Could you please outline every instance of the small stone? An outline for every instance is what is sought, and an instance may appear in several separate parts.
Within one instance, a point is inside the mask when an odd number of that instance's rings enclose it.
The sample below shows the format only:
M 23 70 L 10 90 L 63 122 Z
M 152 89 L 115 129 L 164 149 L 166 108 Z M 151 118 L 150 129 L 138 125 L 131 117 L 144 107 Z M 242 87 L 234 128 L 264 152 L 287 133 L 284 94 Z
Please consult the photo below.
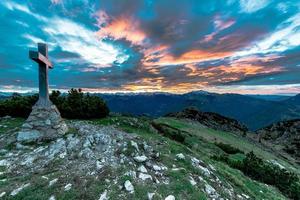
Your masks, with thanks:
M 96 163 L 96 169 L 99 170 L 103 168 L 103 166 L 100 161 L 97 160 Z
M 198 159 L 193 157 L 191 160 L 193 164 L 198 165 L 200 163 L 200 159 L 199 161 Z
M 184 154 L 180 153 L 178 154 L 176 154 L 176 158 L 180 160 L 184 160 L 185 158 Z
M 30 142 L 35 141 L 41 137 L 41 133 L 39 131 L 35 130 L 30 130 L 32 131 L 22 131 L 18 132 L 17 139 L 18 142 Z
M 156 193 L 150 193 L 148 192 L 147 194 L 148 200 L 152 200 L 155 194 Z
M 54 195 L 51 195 L 49 199 L 50 200 L 56 200 L 56 199 Z
M 107 190 L 105 190 L 100 196 L 99 200 L 108 200 L 107 194 Z
M 166 197 L 165 200 L 175 200 L 175 197 L 172 195 L 170 195 Z
M 131 146 L 133 146 L 138 152 L 139 150 L 138 144 L 134 141 L 131 141 Z
M 145 169 L 144 165 L 141 165 L 138 169 L 139 172 L 146 173 L 148 172 L 146 168 Z
M 1 118 L 3 119 L 12 119 L 12 117 L 7 115 L 3 117 Z
M 60 154 L 59 153 L 59 158 L 63 159 L 64 158 L 65 158 L 67 154 L 68 153 L 64 152 Z
M 148 179 L 152 180 L 152 176 L 148 174 L 140 173 L 139 174 L 139 178 L 143 180 L 144 181 Z
M 72 184 L 68 183 L 70 184 L 68 184 L 64 187 L 64 191 L 68 191 L 72 188 Z
M 161 171 L 163 169 L 161 167 L 157 165 L 154 165 L 152 166 L 153 170 L 157 171 Z
M 5 160 L 0 160 L 0 166 L 9 166 L 10 164 L 10 162 L 4 159 Z
M 209 194 L 213 193 L 214 191 L 215 193 L 215 189 L 209 185 L 207 183 L 205 186 L 205 191 Z
M 45 122 L 45 124 L 50 126 L 51 124 L 51 122 L 48 118 Z
M 141 162 L 139 163 L 144 162 L 147 160 L 147 157 L 144 155 L 140 156 L 135 156 L 134 159 L 136 162 Z
M 126 190 L 127 191 L 131 193 L 135 192 L 134 191 L 134 186 L 132 184 L 129 180 L 126 180 L 124 184 L 124 186 Z
M 198 166 L 201 171 L 202 169 L 203 174 L 206 176 L 210 176 L 211 172 L 210 173 L 209 169 L 206 168 L 200 165 Z
M 247 199 L 249 199 L 251 197 L 245 194 L 243 194 L 241 195 Z
M 190 176 L 190 179 L 189 180 L 192 186 L 196 185 L 197 183 L 194 179 L 194 178 Z
M 0 198 L 5 196 L 6 194 L 6 192 L 2 192 L 0 195 Z
M 16 195 L 20 192 L 25 188 L 31 185 L 29 184 L 31 183 L 26 183 L 28 184 L 23 185 L 20 187 L 14 190 L 10 193 L 11 196 L 15 196 Z
M 28 123 L 24 123 L 22 126 L 22 128 L 28 129 L 32 129 L 34 127 Z
M 124 174 L 127 176 L 129 176 L 133 178 L 134 179 L 136 179 L 136 172 L 134 171 L 129 171 Z
M 52 180 L 49 182 L 49 187 L 55 184 L 58 180 L 58 178 L 56 178 Z

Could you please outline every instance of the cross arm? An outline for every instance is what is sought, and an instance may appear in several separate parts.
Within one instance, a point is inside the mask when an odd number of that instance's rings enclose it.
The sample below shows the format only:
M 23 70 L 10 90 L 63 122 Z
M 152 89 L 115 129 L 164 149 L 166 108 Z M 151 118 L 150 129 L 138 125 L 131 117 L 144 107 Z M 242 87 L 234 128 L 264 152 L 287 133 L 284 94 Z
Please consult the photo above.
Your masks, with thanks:
M 34 51 L 29 51 L 29 55 L 30 59 L 31 59 L 37 62 L 38 63 L 42 63 L 46 64 L 49 68 L 53 68 L 53 66 L 51 62 L 42 54 L 38 52 Z

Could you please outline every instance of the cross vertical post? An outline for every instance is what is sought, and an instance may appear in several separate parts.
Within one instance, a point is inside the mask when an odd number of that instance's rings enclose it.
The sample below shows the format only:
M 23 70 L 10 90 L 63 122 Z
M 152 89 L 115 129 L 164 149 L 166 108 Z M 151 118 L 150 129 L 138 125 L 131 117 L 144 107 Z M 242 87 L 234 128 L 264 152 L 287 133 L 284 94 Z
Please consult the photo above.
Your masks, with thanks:
M 38 43 L 38 51 L 31 51 L 29 52 L 29 56 L 32 60 L 36 61 L 39 65 L 39 99 L 37 103 L 38 106 L 46 106 L 46 107 L 51 105 L 51 103 L 49 99 L 49 92 L 48 73 L 48 67 L 51 68 L 52 68 L 52 64 L 48 59 L 48 48 L 46 44 L 42 43 Z

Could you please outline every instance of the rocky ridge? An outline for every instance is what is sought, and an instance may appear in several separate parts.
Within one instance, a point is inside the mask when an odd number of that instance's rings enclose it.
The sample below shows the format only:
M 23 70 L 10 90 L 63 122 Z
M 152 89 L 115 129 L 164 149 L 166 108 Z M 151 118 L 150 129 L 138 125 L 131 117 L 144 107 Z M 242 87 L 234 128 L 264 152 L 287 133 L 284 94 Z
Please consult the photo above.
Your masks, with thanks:
M 27 145 L 23 145 L 17 142 L 12 143 L 16 147 L 8 151 L 9 150 L 1 149 L 0 166 L 6 170 L 0 172 L 7 177 L 0 182 L 6 182 L 7 186 L 1 189 L 0 196 L 8 199 L 13 197 L 32 186 L 35 183 L 29 179 L 18 183 L 10 182 L 20 176 L 25 177 L 32 177 L 37 175 L 49 188 L 54 187 L 62 193 L 66 193 L 76 187 L 84 187 L 76 185 L 78 181 L 84 185 L 90 179 L 99 180 L 105 187 L 98 195 L 97 199 L 103 200 L 121 198 L 134 198 L 129 195 L 136 195 L 136 188 L 140 185 L 147 185 L 148 190 L 147 195 L 147 199 L 165 199 L 170 200 L 176 197 L 172 194 L 161 194 L 156 191 L 162 186 L 172 184 L 170 174 L 176 172 L 185 171 L 188 169 L 177 166 L 182 162 L 189 163 L 194 170 L 189 173 L 188 179 L 191 186 L 204 192 L 208 199 L 249 199 L 250 197 L 246 194 L 235 191 L 234 187 L 228 182 L 219 178 L 218 173 L 214 166 L 184 152 L 178 154 L 172 159 L 172 163 L 164 163 L 161 157 L 161 152 L 156 151 L 156 145 L 165 145 L 151 142 L 147 142 L 138 136 L 133 134 L 129 134 L 110 126 L 98 126 L 87 122 L 79 121 L 73 121 L 68 124 L 70 130 L 67 134 L 56 139 L 48 143 L 43 143 L 33 146 Z M 56 194 L 51 194 L 48 198 L 52 200 L 57 199 Z
M 283 121 L 276 123 L 273 124 L 265 128 L 256 131 L 257 135 L 256 140 L 265 145 L 280 151 L 283 151 L 289 154 L 295 158 L 299 163 L 300 161 L 300 120 L 291 120 L 287 121 Z
M 248 130 L 246 126 L 238 122 L 237 120 L 226 117 L 223 116 L 216 113 L 208 112 L 202 112 L 196 109 L 196 108 L 190 107 L 192 108 L 187 108 L 180 112 L 170 113 L 166 115 L 167 117 L 184 118 L 194 120 L 210 128 L 217 130 L 225 131 L 230 132 L 237 133 L 241 135 L 245 135 Z

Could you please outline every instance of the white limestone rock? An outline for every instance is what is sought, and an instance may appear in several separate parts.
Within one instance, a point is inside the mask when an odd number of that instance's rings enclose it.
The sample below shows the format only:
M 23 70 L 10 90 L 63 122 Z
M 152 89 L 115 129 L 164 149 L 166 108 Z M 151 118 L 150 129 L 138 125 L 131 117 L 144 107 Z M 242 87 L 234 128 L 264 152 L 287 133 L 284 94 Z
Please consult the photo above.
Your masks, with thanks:
M 43 135 L 37 130 L 29 130 L 27 131 L 22 131 L 18 132 L 17 139 L 18 142 L 32 142 L 37 140 Z
M 131 141 L 131 146 L 133 146 L 139 153 L 139 148 L 137 143 L 135 141 Z
M 64 190 L 64 191 L 68 191 L 72 188 L 72 184 L 68 183 L 70 184 L 65 185 Z
M 51 195 L 49 199 L 50 200 L 56 200 L 56 199 L 54 195 Z
M 155 194 L 156 193 L 149 193 L 148 191 L 147 196 L 148 200 L 152 200 Z
M 135 161 L 140 163 L 145 162 L 148 158 L 144 155 L 140 156 L 135 156 L 134 159 Z
M 178 154 L 176 154 L 176 158 L 179 160 L 184 160 L 185 158 L 184 154 L 180 153 Z
M 127 191 L 131 193 L 135 192 L 134 191 L 134 186 L 132 184 L 129 180 L 126 180 L 124 184 L 124 186 L 126 190 Z
M 196 185 L 197 183 L 191 175 L 189 178 L 189 180 L 192 186 Z
M 0 198 L 4 197 L 6 194 L 6 192 L 3 192 L 0 194 Z
M 105 190 L 100 196 L 99 200 L 108 200 L 109 198 L 107 196 L 107 190 Z
M 20 192 L 27 187 L 31 186 L 30 185 L 30 183 L 26 183 L 28 184 L 25 184 L 18 188 L 14 190 L 10 193 L 11 196 L 15 196 L 16 195 Z
M 175 200 L 175 196 L 171 195 L 170 195 L 166 197 L 165 200 Z
M 146 173 L 148 172 L 146 168 L 145 169 L 144 165 L 141 165 L 138 169 L 139 172 Z
M 163 168 L 157 165 L 153 165 L 152 167 L 154 171 L 161 171 L 162 169 Z
M 50 187 L 55 184 L 58 180 L 58 178 L 56 178 L 52 180 L 49 182 L 49 187 Z
M 139 174 L 139 179 L 143 180 L 144 181 L 148 179 L 152 180 L 152 176 L 148 174 L 140 173 Z

